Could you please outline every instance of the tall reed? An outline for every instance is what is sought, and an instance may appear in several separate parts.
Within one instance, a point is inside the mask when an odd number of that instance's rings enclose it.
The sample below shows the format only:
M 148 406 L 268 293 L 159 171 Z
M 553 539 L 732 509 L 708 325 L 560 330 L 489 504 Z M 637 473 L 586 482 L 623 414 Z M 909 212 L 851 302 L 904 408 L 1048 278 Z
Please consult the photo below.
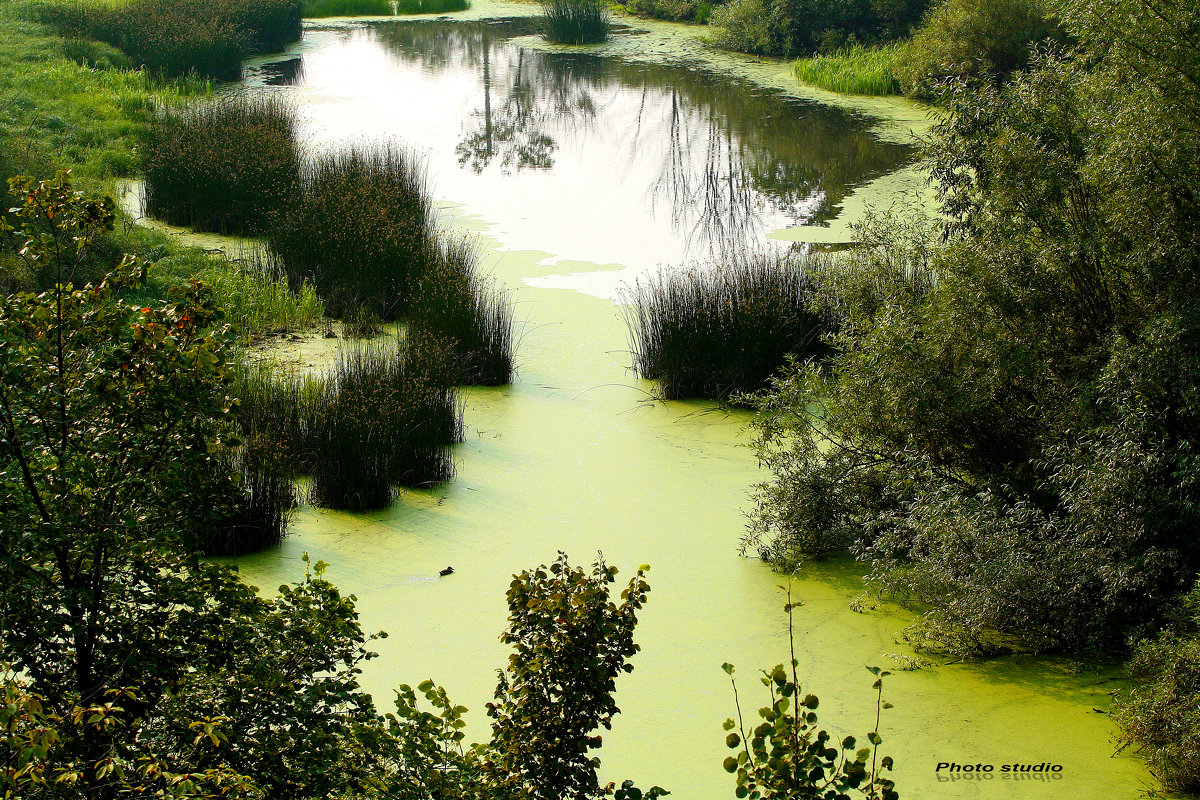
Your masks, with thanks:
M 195 104 L 157 114 L 146 129 L 142 144 L 145 185 L 144 212 L 175 224 L 208 231 L 239 235 L 264 233 L 270 221 L 293 203 L 299 188 L 300 159 L 294 110 L 274 96 L 237 96 L 219 101 Z
M 637 284 L 627 293 L 626 322 L 630 325 L 635 369 L 640 377 L 660 381 L 663 399 L 702 397 L 727 400 L 738 394 L 756 392 L 784 364 L 787 357 L 821 357 L 828 350 L 821 337 L 834 329 L 833 314 L 809 309 L 816 289 L 812 271 L 817 262 L 810 259 L 800 261 L 780 255 L 731 256 L 698 269 L 665 271 Z
M 455 383 L 471 385 L 498 385 L 510 382 L 513 368 L 513 310 L 508 298 L 478 273 L 478 253 L 472 240 L 460 237 L 446 240 L 439 244 L 437 256 L 419 278 L 413 293 L 409 316 L 411 327 L 448 343 L 452 349 L 457 374 Z
M 293 286 L 308 280 L 317 288 L 331 316 L 341 317 L 363 307 L 386 321 L 397 318 L 407 306 L 412 283 L 434 256 L 431 210 L 424 165 L 413 153 L 394 144 L 360 146 L 308 159 L 301 168 L 300 193 L 267 233 L 268 246 L 279 257 Z
M 237 448 L 221 448 L 213 454 L 214 468 L 228 479 L 225 502 L 214 502 L 216 517 L 206 528 L 200 542 L 201 553 L 208 556 L 232 556 L 258 551 L 282 542 L 296 499 L 293 482 L 286 466 L 271 453 L 261 450 L 258 445 L 248 442 Z
M 542 33 L 545 39 L 550 42 L 560 44 L 585 44 L 601 42 L 607 39 L 611 15 L 604 0 L 546 0 L 542 3 L 543 25 Z
M 462 440 L 461 410 L 457 394 L 450 384 L 450 366 L 444 346 L 420 337 L 397 338 L 395 346 L 360 345 L 341 352 L 331 375 L 326 379 L 317 395 L 306 443 L 312 477 L 311 499 L 315 504 L 358 511 L 384 507 L 391 501 L 393 486 L 427 486 L 453 478 L 453 462 L 447 445 Z

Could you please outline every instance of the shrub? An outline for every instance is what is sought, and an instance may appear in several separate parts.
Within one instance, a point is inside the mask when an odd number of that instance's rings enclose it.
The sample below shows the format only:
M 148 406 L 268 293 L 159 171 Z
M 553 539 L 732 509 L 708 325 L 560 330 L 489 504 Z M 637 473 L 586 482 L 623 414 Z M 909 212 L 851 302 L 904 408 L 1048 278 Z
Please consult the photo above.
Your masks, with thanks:
M 821 337 L 834 329 L 833 315 L 808 308 L 816 289 L 811 271 L 818 263 L 810 259 L 799 261 L 783 256 L 731 257 L 699 269 L 662 272 L 644 282 L 639 281 L 626 298 L 631 304 L 626 315 L 633 341 L 634 367 L 640 377 L 660 381 L 665 400 L 699 396 L 727 400 L 737 394 L 758 392 L 789 358 L 822 357 L 827 349 Z
M 294 112 L 278 99 L 268 96 L 240 96 L 211 103 L 197 104 L 159 114 L 151 122 L 142 138 L 145 185 L 145 213 L 178 225 L 229 234 L 262 234 L 268 222 L 293 202 L 299 186 L 299 159 Z
M 602 42 L 607 39 L 610 16 L 607 5 L 603 0 L 549 0 L 542 3 L 543 23 L 543 37 L 550 42 L 560 44 L 586 44 Z
M 1128 691 L 1117 695 L 1113 713 L 1122 730 L 1122 744 L 1138 746 L 1155 774 L 1169 790 L 1184 793 L 1200 793 L 1200 584 L 1196 585 L 1183 603 L 1185 617 L 1175 630 L 1165 632 L 1154 640 L 1141 642 L 1135 650 L 1129 668 L 1134 685 Z
M 1043 0 L 947 0 L 933 9 L 911 40 L 907 57 L 896 64 L 895 73 L 905 93 L 923 99 L 936 99 L 940 93 L 939 84 L 953 78 L 985 78 L 999 81 L 1014 71 L 1026 69 L 1037 44 L 1048 41 L 1065 42 L 1066 35 Z
M 468 0 L 305 0 L 303 11 L 304 17 L 317 18 L 339 16 L 388 16 L 399 14 L 443 13 L 464 10 L 470 6 Z
M 827 0 L 733 0 L 714 10 L 710 23 L 713 29 L 713 40 L 718 46 L 740 51 L 783 57 L 805 56 L 815 53 L 831 53 L 858 45 L 874 45 L 907 36 L 929 6 L 929 0 L 876 0 L 859 3 L 840 3 Z
M 413 282 L 434 257 L 430 217 L 431 209 L 423 163 L 411 152 L 389 143 L 381 146 L 357 147 L 307 160 L 301 170 L 300 193 L 267 233 L 269 248 L 277 255 L 293 287 L 310 281 L 324 300 L 329 315 L 340 318 L 362 308 L 385 320 L 396 319 L 407 307 Z
M 512 308 L 505 295 L 488 285 L 477 271 L 477 255 L 473 243 L 462 237 L 439 245 L 438 256 L 418 281 L 413 296 L 410 317 L 412 326 L 450 344 L 457 364 L 457 384 L 503 385 L 510 381 L 513 367 L 513 321 Z
M 629 0 L 624 4 L 625 11 L 638 16 L 677 21 L 690 21 L 702 24 L 707 22 L 714 8 L 714 4 L 703 0 Z

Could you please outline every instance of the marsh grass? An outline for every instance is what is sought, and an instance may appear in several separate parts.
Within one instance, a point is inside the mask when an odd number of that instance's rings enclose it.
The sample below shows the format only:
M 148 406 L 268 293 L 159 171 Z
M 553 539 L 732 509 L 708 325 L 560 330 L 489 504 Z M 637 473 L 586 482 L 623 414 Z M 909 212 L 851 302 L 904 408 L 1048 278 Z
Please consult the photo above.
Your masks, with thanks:
M 121 50 L 138 66 L 159 77 L 170 78 L 192 73 L 221 80 L 237 80 L 241 74 L 241 62 L 253 53 L 277 51 L 301 36 L 300 0 L 134 0 L 120 4 L 103 0 L 44 0 L 28 6 L 29 13 L 37 20 L 50 25 L 68 38 L 100 40 Z
M 894 44 L 877 47 L 854 46 L 840 50 L 835 53 L 799 59 L 795 64 L 794 71 L 798 80 L 833 92 L 877 96 L 901 94 L 901 87 L 894 74 L 896 63 L 905 57 L 907 50 L 904 46 Z
M 264 233 L 271 221 L 293 202 L 300 182 L 300 162 L 294 110 L 275 97 L 239 95 L 214 102 L 197 103 L 157 114 L 146 128 L 142 144 L 145 186 L 144 213 L 178 225 L 226 234 L 251 235 Z
M 449 343 L 455 364 L 456 383 L 470 385 L 497 385 L 510 383 L 513 367 L 513 310 L 507 296 L 479 275 L 477 250 L 472 240 L 465 238 L 452 238 L 440 244 L 437 256 L 416 283 L 410 309 L 410 326 Z
M 468 0 L 394 0 L 327 0 L 305 0 L 303 11 L 304 17 L 313 18 L 344 16 L 389 16 L 396 14 L 444 13 L 465 10 L 470 6 Z
M 360 146 L 306 160 L 302 168 L 299 193 L 268 232 L 267 241 L 272 252 L 278 256 L 293 286 L 310 281 L 324 300 L 330 316 L 343 318 L 363 308 L 384 321 L 396 319 L 406 308 L 412 283 L 434 256 L 431 208 L 424 165 L 413 153 L 394 144 Z
M 448 445 L 462 440 L 461 407 L 451 383 L 450 365 L 445 348 L 434 341 L 417 337 L 402 337 L 392 346 L 360 345 L 341 351 L 330 376 L 325 379 L 316 395 L 306 444 L 313 481 L 310 498 L 317 505 L 357 511 L 380 508 L 390 504 L 393 486 L 423 487 L 452 479 L 453 464 Z
M 757 392 L 791 355 L 797 358 L 822 357 L 828 350 L 821 337 L 834 329 L 832 313 L 809 310 L 817 287 L 812 277 L 819 263 L 810 258 L 800 260 L 783 256 L 754 255 L 726 258 L 697 269 L 665 271 L 638 283 L 626 293 L 626 318 L 630 328 L 635 369 L 639 377 L 659 381 L 663 399 L 702 397 L 726 401 L 740 394 Z
M 609 26 L 611 19 L 607 4 L 601 0 L 546 0 L 542 5 L 543 22 L 542 33 L 547 41 L 558 44 L 586 44 L 602 42 L 607 39 Z
M 256 250 L 247 252 L 235 260 L 209 265 L 196 275 L 211 286 L 224 312 L 224 321 L 247 342 L 270 335 L 313 328 L 320 322 L 324 314 L 324 307 L 312 284 L 302 283 L 293 290 L 282 272 L 265 253 Z
M 286 534 L 287 526 L 296 502 L 294 484 L 286 466 L 270 453 L 249 442 L 237 448 L 222 448 L 212 455 L 214 468 L 231 480 L 226 486 L 231 497 L 219 506 L 218 517 L 207 529 L 207 534 L 200 543 L 201 551 L 205 556 L 234 556 L 261 550 L 280 543 Z

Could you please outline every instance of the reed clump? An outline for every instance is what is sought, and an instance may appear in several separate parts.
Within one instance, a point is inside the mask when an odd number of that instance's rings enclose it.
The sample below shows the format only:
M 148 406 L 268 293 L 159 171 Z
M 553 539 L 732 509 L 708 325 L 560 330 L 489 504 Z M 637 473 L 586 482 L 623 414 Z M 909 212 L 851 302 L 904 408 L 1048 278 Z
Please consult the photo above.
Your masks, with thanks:
M 393 486 L 422 487 L 450 480 L 455 472 L 448 445 L 462 440 L 463 431 L 459 398 L 451 383 L 450 362 L 444 345 L 422 337 L 403 337 L 391 348 L 363 344 L 341 352 L 332 372 L 316 394 L 307 443 L 312 480 L 310 500 L 319 505 L 357 511 L 380 508 L 390 504 Z
M 901 94 L 901 86 L 894 73 L 895 66 L 908 52 L 906 46 L 892 44 L 878 47 L 865 47 L 858 45 L 842 49 L 832 54 L 824 54 L 798 60 L 793 69 L 798 80 L 833 92 L 877 96 Z
M 412 152 L 393 144 L 361 146 L 308 159 L 302 166 L 299 192 L 267 232 L 268 245 L 281 262 L 292 285 L 310 281 L 323 298 L 329 315 L 340 318 L 363 308 L 384 320 L 395 320 L 407 307 L 411 285 L 434 255 L 431 206 L 423 163 Z
M 837 322 L 831 312 L 813 310 L 815 260 L 800 261 L 780 255 L 731 256 L 697 269 L 665 271 L 638 283 L 627 294 L 626 316 L 631 332 L 634 367 L 639 377 L 659 381 L 663 399 L 702 397 L 726 401 L 739 395 L 757 392 L 789 358 L 820 358 L 829 351 L 822 337 L 832 332 Z
M 602 0 L 547 0 L 542 3 L 543 26 L 542 33 L 547 41 L 558 44 L 586 44 L 602 42 L 607 39 L 611 17 L 607 3 Z
M 53 26 L 64 36 L 99 40 L 120 49 L 138 66 L 159 77 L 172 78 L 191 73 L 220 80 L 238 80 L 241 75 L 241 61 L 255 53 L 276 51 L 301 36 L 300 0 L 133 0 L 121 4 L 101 0 L 51 0 L 30 5 L 34 18 Z
M 255 235 L 266 233 L 271 221 L 292 204 L 300 186 L 300 158 L 294 110 L 275 97 L 239 95 L 226 100 L 190 105 L 158 114 L 151 120 L 142 139 L 143 163 L 145 186 L 144 213 L 175 224 L 224 234 Z
M 287 527 L 296 502 L 294 484 L 286 464 L 274 453 L 263 448 L 259 442 L 247 442 L 237 448 L 221 448 L 212 454 L 214 468 L 226 482 L 224 486 L 226 497 L 224 502 L 217 502 L 212 505 L 216 510 L 216 519 L 207 527 L 200 543 L 201 552 L 207 556 L 235 556 L 257 551 L 279 544 L 286 534 Z
M 468 385 L 502 385 L 510 382 L 513 369 L 513 311 L 507 297 L 478 273 L 478 252 L 471 239 L 459 237 L 442 241 L 434 261 L 419 278 L 413 292 L 409 317 L 412 328 L 434 338 L 447 342 L 452 351 L 457 383 Z

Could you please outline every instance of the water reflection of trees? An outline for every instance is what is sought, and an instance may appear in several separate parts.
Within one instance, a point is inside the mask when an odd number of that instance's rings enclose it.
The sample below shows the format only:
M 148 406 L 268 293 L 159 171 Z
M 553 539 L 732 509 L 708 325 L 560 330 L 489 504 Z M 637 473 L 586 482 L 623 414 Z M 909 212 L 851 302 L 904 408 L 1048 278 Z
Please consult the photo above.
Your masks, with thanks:
M 479 173 L 495 162 L 504 171 L 552 168 L 558 147 L 570 136 L 582 146 L 605 136 L 616 142 L 631 163 L 661 149 L 661 161 L 648 181 L 647 194 L 654 207 L 668 209 L 673 225 L 695 245 L 742 240 L 751 235 L 766 213 L 780 213 L 793 224 L 820 223 L 831 219 L 852 189 L 894 170 L 915 157 L 912 147 L 880 141 L 869 133 L 870 121 L 831 107 L 792 99 L 742 81 L 676 65 L 650 64 L 589 55 L 525 50 L 508 40 L 530 31 L 528 20 L 469 22 L 380 23 L 374 33 L 393 57 L 428 70 L 469 69 L 480 75 L 480 100 L 457 147 L 460 162 Z M 609 107 L 622 109 L 620 115 L 603 114 Z

